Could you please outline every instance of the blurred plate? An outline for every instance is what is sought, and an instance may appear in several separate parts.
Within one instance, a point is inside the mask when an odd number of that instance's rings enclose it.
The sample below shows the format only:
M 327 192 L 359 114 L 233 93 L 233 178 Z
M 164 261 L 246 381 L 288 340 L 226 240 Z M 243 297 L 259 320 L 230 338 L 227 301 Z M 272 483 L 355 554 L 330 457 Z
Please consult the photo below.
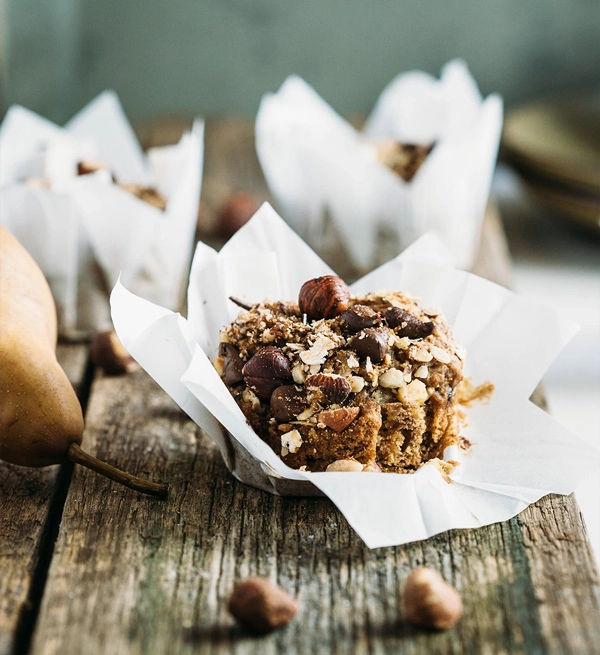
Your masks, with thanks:
M 540 205 L 555 213 L 560 214 L 576 222 L 585 227 L 600 233 L 600 196 L 596 197 L 590 195 L 571 193 L 559 188 L 525 181 L 526 190 Z
M 546 178 L 546 182 L 556 182 L 573 187 L 578 191 L 600 193 L 600 93 L 584 97 L 535 103 L 508 112 L 505 122 L 502 140 L 503 155 L 518 169 L 523 169 L 534 175 Z

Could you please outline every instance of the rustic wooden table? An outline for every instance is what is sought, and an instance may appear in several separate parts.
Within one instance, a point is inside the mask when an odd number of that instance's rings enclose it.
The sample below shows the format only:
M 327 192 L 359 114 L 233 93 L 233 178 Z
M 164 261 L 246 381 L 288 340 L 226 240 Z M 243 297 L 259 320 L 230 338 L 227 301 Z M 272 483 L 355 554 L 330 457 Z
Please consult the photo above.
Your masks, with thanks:
M 227 471 L 216 447 L 143 371 L 119 377 L 105 377 L 89 364 L 86 344 L 60 344 L 59 358 L 77 389 L 87 417 L 84 444 L 89 451 L 129 471 L 169 482 L 170 492 L 167 502 L 140 495 L 82 468 L 70 466 L 30 469 L 0 463 L 0 655 L 28 653 L 35 655 L 173 653 L 322 653 L 583 654 L 600 653 L 600 583 L 582 519 L 573 496 L 543 498 L 510 521 L 474 530 L 457 530 L 405 546 L 368 550 L 329 500 L 322 498 L 282 498 L 239 484 Z M 232 189 L 243 188 L 269 199 L 253 149 L 252 127 L 248 122 L 231 120 L 207 123 L 203 197 L 208 217 Z M 265 575 L 299 597 L 304 609 L 299 617 L 285 629 L 264 637 L 253 637 L 234 624 L 224 606 L 235 581 L 250 574 Z M 409 571 L 418 564 L 433 567 L 461 591 L 466 611 L 456 628 L 438 633 L 418 629 L 405 622 L 400 595 Z M 510 263 L 498 214 L 491 207 L 487 212 L 476 272 L 505 285 L 510 285 Z M 145 146 L 177 138 L 180 124 L 163 123 L 145 132 Z

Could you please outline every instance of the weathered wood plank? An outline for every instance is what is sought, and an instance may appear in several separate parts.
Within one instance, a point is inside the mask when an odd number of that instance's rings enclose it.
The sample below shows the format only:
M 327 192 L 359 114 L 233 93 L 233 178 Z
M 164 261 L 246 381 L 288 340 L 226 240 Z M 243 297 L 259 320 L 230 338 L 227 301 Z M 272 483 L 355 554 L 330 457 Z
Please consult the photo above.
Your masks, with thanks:
M 0 461 L 0 655 L 7 655 L 28 639 L 47 565 L 46 557 L 55 534 L 52 523 L 60 513 L 66 490 L 61 483 L 58 466 L 36 469 L 20 467 Z M 81 389 L 87 358 L 87 347 L 82 344 L 75 346 L 59 346 L 57 354 L 59 360 L 76 389 Z
M 571 653 L 596 653 L 600 651 L 600 577 L 586 532 L 584 521 L 574 496 L 549 496 L 530 506 L 518 516 L 523 536 L 523 543 L 528 560 L 530 578 L 538 607 L 539 619 L 548 653 L 559 655 Z M 581 619 L 588 616 L 589 621 Z
M 31 606 L 30 596 L 41 547 L 44 542 L 44 530 L 55 485 L 58 467 L 51 467 L 43 469 L 27 469 L 0 461 L 0 655 L 7 655 L 12 652 L 20 622 L 26 620 L 26 615 Z

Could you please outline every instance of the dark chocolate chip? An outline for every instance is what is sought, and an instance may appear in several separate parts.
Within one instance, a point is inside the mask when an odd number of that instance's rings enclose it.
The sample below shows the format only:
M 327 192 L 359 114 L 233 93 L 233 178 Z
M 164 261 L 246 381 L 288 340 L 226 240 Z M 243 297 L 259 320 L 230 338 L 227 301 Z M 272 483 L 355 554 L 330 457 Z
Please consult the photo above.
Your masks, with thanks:
M 381 323 L 381 316 L 375 311 L 367 306 L 358 304 L 349 308 L 342 313 L 340 317 L 350 332 L 357 332 L 363 329 L 373 327 Z
M 226 385 L 232 386 L 243 381 L 243 375 L 242 373 L 243 363 L 239 355 L 237 348 L 232 344 L 223 342 L 219 344 L 219 356 L 223 358 L 223 373 L 222 378 Z
M 273 417 L 279 422 L 287 422 L 295 419 L 306 407 L 306 400 L 303 391 L 298 391 L 294 385 L 283 385 L 276 388 L 273 392 L 270 399 L 270 410 Z
M 434 323 L 430 321 L 424 322 L 408 312 L 398 307 L 390 307 L 386 312 L 385 316 L 388 326 L 395 329 L 398 336 L 403 337 L 407 337 L 413 339 L 423 338 L 430 335 L 433 331 L 435 327 Z
M 259 399 L 264 401 L 269 400 L 274 389 L 281 385 L 284 380 L 291 378 L 291 370 L 289 362 L 284 353 L 278 348 L 274 346 L 268 346 L 262 348 L 256 352 L 254 356 L 246 362 L 242 370 L 244 380 L 249 387 L 253 389 Z
M 350 340 L 348 344 L 359 356 L 364 358 L 369 357 L 373 363 L 378 363 L 382 361 L 387 353 L 388 349 L 388 331 L 384 328 L 367 328 L 357 334 Z

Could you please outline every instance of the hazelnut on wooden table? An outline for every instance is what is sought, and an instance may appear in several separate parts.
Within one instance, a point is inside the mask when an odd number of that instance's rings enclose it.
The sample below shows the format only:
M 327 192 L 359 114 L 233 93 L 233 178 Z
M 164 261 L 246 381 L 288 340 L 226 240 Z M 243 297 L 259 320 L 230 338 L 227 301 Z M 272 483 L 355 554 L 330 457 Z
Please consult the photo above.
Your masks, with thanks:
M 441 630 L 453 627 L 459 620 L 462 614 L 463 608 L 461 597 L 457 590 L 445 581 L 435 570 L 425 567 L 418 567 L 411 572 L 406 582 L 403 593 L 404 609 L 408 620 L 413 623 L 422 626 Z
M 227 609 L 234 618 L 247 629 L 257 634 L 264 634 L 285 626 L 294 618 L 300 609 L 298 601 L 282 588 L 262 577 L 250 577 L 237 583 L 228 601 Z
M 92 363 L 103 370 L 103 372 L 109 375 L 116 375 L 128 373 L 138 369 L 140 366 L 124 347 L 113 328 L 96 332 L 92 339 L 90 349 L 90 355 Z
M 223 238 L 228 239 L 247 223 L 256 212 L 260 205 L 260 201 L 256 196 L 249 192 L 240 190 L 232 193 L 224 202 L 220 207 L 217 213 L 216 226 L 218 234 Z

